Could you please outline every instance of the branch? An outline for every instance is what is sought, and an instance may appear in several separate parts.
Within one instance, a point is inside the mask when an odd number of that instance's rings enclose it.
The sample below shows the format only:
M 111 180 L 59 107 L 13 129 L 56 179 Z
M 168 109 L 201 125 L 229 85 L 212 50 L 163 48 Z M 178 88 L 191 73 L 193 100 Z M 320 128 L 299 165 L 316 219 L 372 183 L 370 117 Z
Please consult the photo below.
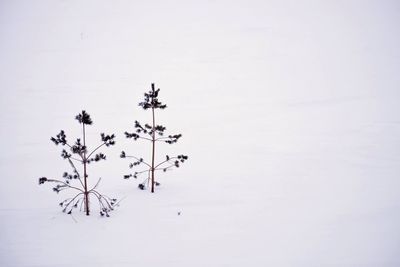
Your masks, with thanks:
M 168 158 L 168 159 L 162 162 L 155 166 L 155 169 L 163 164 L 168 162 L 173 159 L 178 159 L 178 157 L 171 157 L 173 158 Z
M 152 139 L 140 136 L 139 137 L 139 138 L 144 139 L 150 141 L 152 141 Z
M 113 210 L 114 210 L 114 206 L 117 199 L 112 199 L 106 196 L 101 194 L 95 190 L 91 190 L 90 193 L 93 193 L 91 194 L 95 195 L 99 202 L 100 208 L 100 214 L 101 216 L 106 215 L 106 217 L 109 217 L 108 211 L 109 212 Z
M 41 183 L 48 182 L 54 182 L 59 183 L 69 188 L 75 189 L 83 193 L 84 191 L 81 189 L 70 185 L 62 181 L 55 179 L 49 179 L 45 178 L 47 179 Z M 43 179 L 42 177 L 41 179 Z
M 136 175 L 141 174 L 146 172 L 150 172 L 151 171 L 151 167 L 150 169 L 138 172 L 135 172 Z
M 72 149 L 72 146 L 67 143 L 65 143 L 68 147 Z
M 69 158 L 79 162 L 83 163 L 83 161 L 73 157 L 69 157 Z
M 101 179 L 100 177 L 94 187 L 90 190 L 89 191 L 89 192 L 93 190 L 97 187 L 101 180 Z
M 68 202 L 65 206 L 63 210 L 63 212 L 66 212 L 66 210 L 71 203 L 79 196 L 83 194 L 83 192 L 78 194 Z M 71 209 L 68 213 L 70 214 L 72 210 L 74 207 L 73 205 Z M 79 199 L 76 204 L 78 203 L 80 199 Z
M 162 141 L 164 139 L 170 139 L 170 137 L 159 137 L 154 140 L 156 141 Z
M 101 194 L 96 190 L 93 189 L 89 191 L 92 193 L 96 193 L 100 196 L 106 199 L 108 199 L 108 201 L 113 202 L 117 200 L 115 199 L 113 199 L 107 196 L 108 195 Z
M 142 190 L 145 190 L 145 185 L 147 181 L 147 187 L 151 186 L 150 185 L 150 182 L 151 178 L 150 180 L 151 173 L 151 169 L 149 169 L 148 172 L 148 176 L 147 178 L 143 180 L 143 182 L 138 185 L 138 188 Z M 160 185 L 160 182 L 159 184 L 156 180 L 155 183 L 155 185 L 158 186 Z
M 138 158 L 134 156 L 124 156 L 127 158 L 133 158 L 138 161 L 140 161 L 140 163 L 144 163 L 146 165 L 151 168 L 151 165 L 143 160 L 143 158 L 141 161 L 141 158 Z
M 96 151 L 104 145 L 107 143 L 105 142 L 103 142 L 103 143 L 93 150 L 86 159 L 90 159 L 90 156 Z
M 165 171 L 173 167 L 175 167 L 175 164 L 171 164 L 170 166 L 163 168 L 156 168 L 155 171 L 156 171 L 160 170 Z
M 84 189 L 84 185 L 80 177 L 80 175 L 72 161 L 68 158 L 68 160 L 74 171 L 74 173 L 76 173 L 81 184 Z

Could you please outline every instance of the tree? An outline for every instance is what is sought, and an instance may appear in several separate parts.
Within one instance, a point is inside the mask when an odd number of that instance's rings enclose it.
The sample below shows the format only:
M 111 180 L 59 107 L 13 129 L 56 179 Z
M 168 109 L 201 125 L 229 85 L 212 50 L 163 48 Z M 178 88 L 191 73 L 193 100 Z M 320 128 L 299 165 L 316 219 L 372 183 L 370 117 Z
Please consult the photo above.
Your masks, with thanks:
M 155 179 L 155 172 L 160 171 L 165 172 L 173 168 L 177 168 L 189 158 L 185 155 L 179 155 L 171 157 L 166 155 L 164 160 L 156 164 L 155 162 L 156 142 L 164 142 L 168 144 L 174 144 L 183 136 L 179 134 L 165 136 L 166 127 L 156 124 L 155 113 L 155 109 L 165 109 L 168 105 L 163 104 L 158 100 L 158 96 L 160 89 L 155 90 L 154 82 L 149 92 L 144 94 L 144 101 L 138 104 L 145 110 L 151 110 L 152 116 L 152 123 L 143 125 L 136 120 L 134 126 L 137 132 L 133 133 L 125 132 L 126 137 L 135 140 L 142 139 L 150 142 L 152 147 L 151 152 L 151 162 L 146 162 L 141 158 L 134 156 L 127 155 L 123 150 L 120 156 L 122 158 L 130 158 L 134 159 L 134 162 L 130 163 L 129 167 L 132 168 L 139 165 L 144 165 L 145 169 L 137 171 L 132 174 L 124 175 L 125 180 L 131 177 L 137 178 L 141 174 L 147 173 L 147 177 L 143 182 L 138 185 L 139 189 L 143 190 L 150 184 L 152 193 L 154 193 L 154 187 L 161 185 Z
M 111 198 L 98 192 L 97 187 L 102 179 L 100 177 L 95 185 L 89 189 L 87 169 L 87 165 L 93 162 L 97 162 L 102 160 L 106 160 L 106 156 L 100 152 L 96 154 L 94 153 L 104 146 L 108 147 L 115 144 L 115 134 L 107 135 L 103 133 L 100 134 L 101 142 L 96 148 L 91 151 L 88 150 L 86 144 L 86 125 L 92 125 L 92 120 L 89 114 L 84 110 L 74 118 L 82 125 L 82 140 L 78 137 L 73 145 L 68 143 L 66 135 L 62 129 L 56 137 L 51 137 L 51 141 L 58 145 L 67 146 L 71 153 L 64 149 L 62 150 L 61 157 L 69 162 L 69 163 L 72 168 L 72 173 L 64 172 L 62 176 L 63 180 L 55 179 L 49 179 L 45 177 L 39 178 L 39 185 L 43 184 L 46 182 L 52 182 L 56 184 L 52 189 L 57 193 L 66 189 L 70 189 L 76 191 L 77 193 L 74 197 L 66 199 L 59 204 L 63 209 L 62 211 L 71 214 L 73 209 L 79 207 L 80 211 L 83 204 L 86 215 L 90 215 L 90 195 L 94 196 L 98 201 L 100 209 L 100 215 L 109 217 L 109 212 L 113 210 L 117 203 L 116 198 Z M 83 178 L 80 174 L 74 162 L 77 162 L 83 165 Z M 73 183 L 77 183 L 77 185 L 72 185 Z

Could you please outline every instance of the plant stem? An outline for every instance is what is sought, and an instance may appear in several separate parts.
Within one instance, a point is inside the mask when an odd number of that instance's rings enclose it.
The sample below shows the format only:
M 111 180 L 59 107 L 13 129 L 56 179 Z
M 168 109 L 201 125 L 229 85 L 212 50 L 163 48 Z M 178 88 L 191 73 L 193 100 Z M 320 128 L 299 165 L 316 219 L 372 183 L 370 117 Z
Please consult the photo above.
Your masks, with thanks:
M 85 125 L 82 121 L 83 127 L 83 145 L 85 148 L 83 156 L 84 172 L 84 183 L 85 207 L 86 215 L 89 216 L 89 193 L 87 189 L 87 175 L 86 166 L 87 162 L 86 153 L 85 127 Z
M 154 96 L 152 102 L 152 125 L 153 129 L 152 134 L 152 156 L 151 175 L 151 193 L 154 193 L 154 183 L 155 185 L 154 178 L 154 173 L 155 167 L 154 169 L 155 161 L 155 124 L 155 120 L 154 101 Z M 153 96 L 155 92 L 154 84 L 152 84 L 152 90 Z

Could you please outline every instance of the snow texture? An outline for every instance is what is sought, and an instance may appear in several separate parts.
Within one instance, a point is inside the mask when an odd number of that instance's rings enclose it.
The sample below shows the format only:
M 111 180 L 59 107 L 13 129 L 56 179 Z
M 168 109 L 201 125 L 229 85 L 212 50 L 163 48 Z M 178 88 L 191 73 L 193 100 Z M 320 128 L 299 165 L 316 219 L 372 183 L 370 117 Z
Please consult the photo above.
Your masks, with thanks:
M 20 1 L 2 0 L 0 5 L 0 135 L 2 150 L 0 157 L 0 266 L 11 267 L 44 266 L 78 267 L 117 266 L 195 266 L 276 266 L 280 267 L 339 266 L 400 266 L 400 107 L 400 49 L 400 6 L 398 1 L 295 1 L 250 0 L 180 1 L 100 0 Z M 102 176 L 100 191 L 122 200 L 118 209 L 108 218 L 101 218 L 96 211 L 88 218 L 82 213 L 62 214 L 58 204 L 69 192 L 53 193 L 50 185 L 37 185 L 39 176 L 59 177 L 70 167 L 59 155 L 61 150 L 48 140 L 63 128 L 69 137 L 78 137 L 81 131 L 74 118 L 83 108 L 90 113 L 94 122 L 88 129 L 88 145 L 94 147 L 100 140 L 99 132 L 116 133 L 116 146 L 100 151 L 107 155 L 107 161 L 89 167 L 89 181 L 92 185 Z M 189 160 L 182 168 L 160 175 L 161 186 L 154 194 L 137 190 L 138 181 L 121 179 L 128 170 L 128 162 L 119 158 L 120 150 L 148 158 L 151 146 L 124 138 L 123 131 L 133 131 L 134 120 L 150 121 L 150 114 L 137 106 L 153 81 L 161 89 L 160 98 L 169 107 L 157 114 L 157 119 L 172 133 L 182 133 L 183 137 L 175 146 L 161 145 L 156 150 L 164 157 L 164 153 L 189 155 Z

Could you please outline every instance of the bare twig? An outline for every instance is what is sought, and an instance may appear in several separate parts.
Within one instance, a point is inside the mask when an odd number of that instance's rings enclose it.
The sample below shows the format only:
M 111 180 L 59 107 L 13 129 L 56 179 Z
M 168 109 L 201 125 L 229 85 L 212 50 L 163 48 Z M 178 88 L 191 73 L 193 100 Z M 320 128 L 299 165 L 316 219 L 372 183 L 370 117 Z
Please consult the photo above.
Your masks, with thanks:
M 69 188 L 75 189 L 81 192 L 85 192 L 82 189 L 72 186 L 62 181 L 55 179 L 47 179 L 47 182 L 55 182 L 60 183 Z
M 63 210 L 63 212 L 65 212 L 71 203 L 79 196 L 83 194 L 83 192 L 78 194 L 68 202 L 65 206 Z M 72 211 L 73 206 L 71 209 Z
M 152 141 L 152 139 L 140 136 L 137 138 L 144 139 L 150 141 Z
M 146 165 L 151 168 L 151 165 L 146 162 L 142 159 L 134 156 L 129 156 L 127 155 L 124 157 L 129 158 L 133 158 L 138 161 L 140 161 L 140 162 L 145 164 Z
M 177 157 L 173 157 L 171 158 L 170 158 L 162 162 L 155 166 L 155 168 L 156 168 L 162 165 L 163 164 L 164 164 L 170 161 L 170 160 L 177 159 Z
M 80 182 L 81 184 L 83 188 L 84 186 L 84 185 L 80 177 L 80 175 L 72 161 L 69 159 L 68 158 L 70 165 L 71 165 L 73 169 L 75 174 L 77 175 L 78 179 Z
M 107 143 L 105 142 L 103 142 L 103 143 L 94 149 L 87 157 L 87 159 L 90 159 L 91 155 L 100 148 Z
M 89 191 L 89 192 L 97 187 L 101 180 L 101 179 L 100 177 L 94 187 L 90 190 Z

